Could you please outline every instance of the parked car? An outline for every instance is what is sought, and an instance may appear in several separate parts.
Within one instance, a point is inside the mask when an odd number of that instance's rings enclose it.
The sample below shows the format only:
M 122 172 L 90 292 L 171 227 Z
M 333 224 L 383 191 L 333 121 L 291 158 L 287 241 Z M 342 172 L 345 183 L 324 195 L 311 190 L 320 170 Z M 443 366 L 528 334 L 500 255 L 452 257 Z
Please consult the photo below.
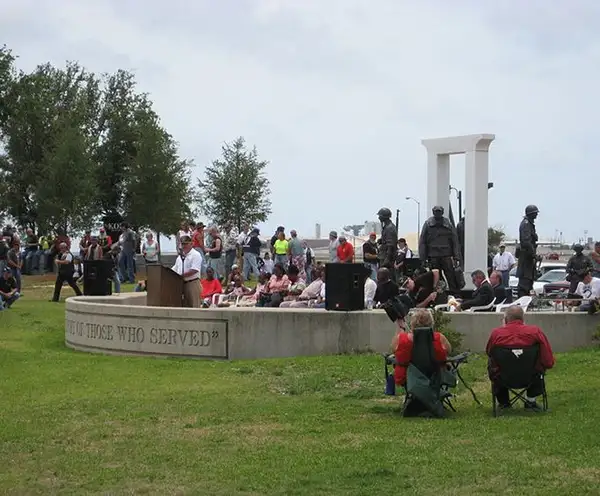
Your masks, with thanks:
M 535 281 L 533 287 L 534 292 L 537 296 L 541 296 L 545 293 L 544 289 L 548 283 L 553 284 L 560 283 L 561 285 L 564 283 L 569 287 L 570 283 L 566 281 L 566 269 L 554 269 L 548 271 Z
M 551 262 L 542 262 L 539 267 L 541 274 L 538 279 L 543 278 L 546 273 L 550 271 L 557 270 L 566 270 L 566 263 L 562 262 L 557 262 L 553 261 Z M 514 267 L 510 272 L 509 282 L 509 286 L 513 294 L 513 298 L 517 298 L 517 293 L 518 279 L 516 276 L 517 267 Z M 543 286 L 539 293 L 537 292 L 535 293 L 539 295 L 543 293 Z M 559 282 L 557 281 L 547 281 L 543 284 L 550 282 Z M 535 281 L 534 283 L 534 291 L 535 289 Z

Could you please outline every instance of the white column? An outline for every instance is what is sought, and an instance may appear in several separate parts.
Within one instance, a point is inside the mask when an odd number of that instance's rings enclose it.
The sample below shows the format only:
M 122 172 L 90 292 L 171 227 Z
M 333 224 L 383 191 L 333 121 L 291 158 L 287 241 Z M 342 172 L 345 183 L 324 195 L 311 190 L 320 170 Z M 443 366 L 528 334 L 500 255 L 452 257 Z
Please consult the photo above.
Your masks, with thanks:
M 477 149 L 466 151 L 465 186 L 466 215 L 465 222 L 465 258 L 464 265 L 467 287 L 472 288 L 470 274 L 473 270 L 480 269 L 486 272 L 487 264 L 487 254 L 488 241 L 487 237 L 488 225 L 488 151 L 486 146 L 485 150 Z
M 427 194 L 427 211 L 424 218 L 427 219 L 432 215 L 431 211 L 435 205 L 440 205 L 447 209 L 449 202 L 450 168 L 450 158 L 448 154 L 439 154 L 434 150 L 428 148 Z M 445 216 L 449 213 L 445 211 Z

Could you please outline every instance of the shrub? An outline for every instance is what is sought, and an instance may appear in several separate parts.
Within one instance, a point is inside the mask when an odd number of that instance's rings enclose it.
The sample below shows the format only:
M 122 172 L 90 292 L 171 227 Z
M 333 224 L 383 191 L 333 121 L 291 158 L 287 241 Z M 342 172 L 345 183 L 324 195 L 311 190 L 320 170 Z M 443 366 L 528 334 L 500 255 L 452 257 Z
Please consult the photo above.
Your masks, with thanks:
M 433 311 L 434 321 L 434 329 L 439 332 L 445 335 L 452 347 L 452 351 L 453 353 L 459 350 L 462 343 L 463 335 L 450 326 L 451 318 L 442 311 Z

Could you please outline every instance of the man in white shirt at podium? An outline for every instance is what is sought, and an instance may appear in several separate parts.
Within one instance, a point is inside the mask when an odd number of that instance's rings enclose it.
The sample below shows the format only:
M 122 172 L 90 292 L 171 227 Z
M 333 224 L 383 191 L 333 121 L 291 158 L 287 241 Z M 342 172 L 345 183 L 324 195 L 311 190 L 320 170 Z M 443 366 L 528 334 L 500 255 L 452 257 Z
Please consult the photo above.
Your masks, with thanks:
M 183 288 L 183 307 L 201 308 L 201 285 L 200 280 L 203 261 L 202 255 L 196 250 L 192 249 L 192 241 L 189 236 L 185 235 L 180 238 L 181 249 L 172 270 L 183 277 L 184 281 Z

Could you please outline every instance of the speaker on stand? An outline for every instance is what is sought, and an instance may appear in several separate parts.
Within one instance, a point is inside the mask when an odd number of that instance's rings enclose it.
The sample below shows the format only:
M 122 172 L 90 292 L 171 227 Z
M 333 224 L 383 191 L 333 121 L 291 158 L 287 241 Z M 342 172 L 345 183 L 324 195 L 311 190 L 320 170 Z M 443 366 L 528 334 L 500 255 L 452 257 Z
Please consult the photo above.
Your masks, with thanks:
M 108 260 L 96 260 L 92 261 L 84 261 L 83 288 L 83 294 L 87 296 L 106 296 L 112 294 L 112 284 L 111 280 L 112 274 L 113 262 Z
M 341 311 L 355 311 L 364 310 L 364 292 L 365 280 L 370 275 L 370 270 L 366 268 L 364 264 L 358 263 L 344 264 L 346 263 L 330 263 L 326 265 L 325 291 L 326 295 L 325 300 L 326 310 Z

